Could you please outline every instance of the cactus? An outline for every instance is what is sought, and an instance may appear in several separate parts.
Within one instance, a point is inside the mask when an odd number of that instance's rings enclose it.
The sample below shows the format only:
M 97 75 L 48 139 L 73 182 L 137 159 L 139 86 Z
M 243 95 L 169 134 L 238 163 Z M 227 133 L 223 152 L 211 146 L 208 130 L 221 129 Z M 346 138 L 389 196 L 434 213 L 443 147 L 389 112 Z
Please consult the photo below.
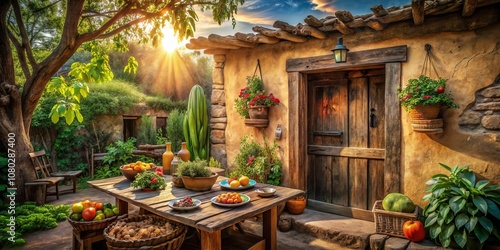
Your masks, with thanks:
M 203 160 L 208 160 L 209 154 L 209 143 L 208 112 L 206 102 L 206 98 L 203 89 L 200 85 L 196 85 L 191 88 L 188 100 L 188 105 L 183 124 L 183 131 L 185 140 L 192 159 L 199 158 Z

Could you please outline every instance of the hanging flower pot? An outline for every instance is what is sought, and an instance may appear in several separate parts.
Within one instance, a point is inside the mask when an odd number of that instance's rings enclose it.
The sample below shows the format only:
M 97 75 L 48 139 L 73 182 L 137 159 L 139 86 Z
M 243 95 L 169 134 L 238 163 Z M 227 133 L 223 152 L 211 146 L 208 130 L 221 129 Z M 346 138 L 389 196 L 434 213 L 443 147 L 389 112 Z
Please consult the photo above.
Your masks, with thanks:
M 433 104 L 429 105 L 416 105 L 410 112 L 410 116 L 412 120 L 429 120 L 438 118 L 438 117 L 440 110 L 440 104 Z
M 269 108 L 268 106 L 258 105 L 256 106 L 250 106 L 248 112 L 249 110 L 250 119 L 268 119 L 268 114 Z

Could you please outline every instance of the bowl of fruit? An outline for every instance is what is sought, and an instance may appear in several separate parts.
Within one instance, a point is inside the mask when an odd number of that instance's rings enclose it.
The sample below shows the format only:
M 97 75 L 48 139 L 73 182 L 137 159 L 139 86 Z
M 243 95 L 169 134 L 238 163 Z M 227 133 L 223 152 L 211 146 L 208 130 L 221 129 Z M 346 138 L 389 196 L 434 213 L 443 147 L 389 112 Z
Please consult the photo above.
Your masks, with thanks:
M 156 168 L 154 164 L 152 163 L 144 163 L 140 161 L 137 161 L 137 162 L 124 165 L 120 166 L 120 170 L 123 176 L 127 178 L 128 180 L 133 181 L 135 180 L 135 176 L 139 173 L 141 173 L 145 171 L 152 171 Z
M 220 186 L 227 189 L 236 190 L 242 190 L 251 188 L 256 185 L 256 181 L 248 178 L 247 176 L 243 176 L 239 177 L 232 177 L 226 180 L 223 180 L 219 182 Z
M 109 203 L 93 202 L 89 200 L 85 200 L 80 202 L 74 203 L 71 208 L 71 213 L 68 218 L 68 222 L 78 231 L 83 231 L 96 230 L 103 229 L 116 220 L 119 214 L 119 210 L 116 206 Z
M 220 194 L 217 196 L 212 198 L 211 201 L 212 203 L 220 206 L 229 207 L 233 207 L 245 205 L 251 201 L 251 199 L 248 195 L 236 192 L 227 192 L 229 193 L 224 193 Z

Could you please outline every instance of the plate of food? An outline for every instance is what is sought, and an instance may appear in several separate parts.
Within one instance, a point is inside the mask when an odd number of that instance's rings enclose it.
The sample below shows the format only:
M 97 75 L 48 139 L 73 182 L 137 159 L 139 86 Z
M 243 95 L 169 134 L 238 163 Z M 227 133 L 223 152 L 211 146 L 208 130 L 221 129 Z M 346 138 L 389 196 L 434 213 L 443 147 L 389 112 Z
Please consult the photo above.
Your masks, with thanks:
M 212 203 L 220 206 L 229 207 L 235 207 L 244 205 L 250 202 L 251 198 L 247 195 L 234 192 L 230 192 L 226 193 L 220 194 L 219 195 L 212 198 L 211 201 Z
M 201 201 L 197 199 L 193 199 L 189 196 L 185 196 L 187 197 L 171 200 L 168 204 L 172 209 L 179 210 L 191 210 L 196 208 L 200 206 L 201 205 Z
M 239 178 L 235 177 L 228 179 L 220 181 L 219 184 L 221 187 L 233 190 L 242 190 L 251 188 L 255 186 L 256 185 L 256 181 L 248 178 L 249 177 L 243 176 Z

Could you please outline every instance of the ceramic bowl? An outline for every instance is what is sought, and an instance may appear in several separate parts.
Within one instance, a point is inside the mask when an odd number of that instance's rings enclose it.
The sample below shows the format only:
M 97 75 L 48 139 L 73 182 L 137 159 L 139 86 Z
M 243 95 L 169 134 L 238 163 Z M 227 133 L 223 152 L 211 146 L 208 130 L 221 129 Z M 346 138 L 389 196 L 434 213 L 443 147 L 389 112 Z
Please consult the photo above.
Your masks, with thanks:
M 124 169 L 123 166 L 120 166 L 120 170 L 123 176 L 127 178 L 128 180 L 133 181 L 135 180 L 135 176 L 139 173 L 141 173 L 145 171 L 155 171 L 155 167 L 145 170 L 138 170 L 138 171 L 131 169 Z
M 255 190 L 256 194 L 257 192 L 259 196 L 264 197 L 270 197 L 274 195 L 276 191 L 276 189 L 272 188 L 262 188 Z

